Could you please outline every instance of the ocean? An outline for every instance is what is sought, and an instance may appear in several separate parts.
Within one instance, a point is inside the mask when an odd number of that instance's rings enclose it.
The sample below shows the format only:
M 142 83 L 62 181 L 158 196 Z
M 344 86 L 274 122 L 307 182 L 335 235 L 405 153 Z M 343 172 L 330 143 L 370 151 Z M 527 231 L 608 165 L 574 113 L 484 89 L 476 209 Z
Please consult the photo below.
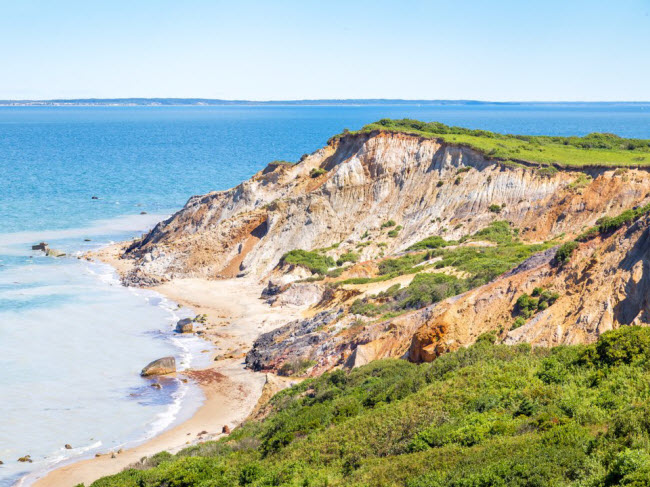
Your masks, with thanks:
M 195 337 L 174 336 L 171 329 L 177 320 L 192 313 L 180 308 L 154 292 L 121 287 L 111 267 L 75 258 L 84 252 L 113 242 L 131 239 L 180 208 L 191 195 L 233 187 L 275 159 L 294 161 L 324 145 L 331 135 L 383 118 L 413 118 L 502 132 L 528 134 L 582 135 L 599 130 L 629 137 L 650 138 L 650 105 L 592 104 L 570 105 L 527 104 L 521 105 L 396 106 L 68 107 L 0 107 L 0 398 L 3 413 L 0 422 L 0 487 L 29 484 L 36 475 L 61 463 L 136 444 L 192 415 L 202 400 L 198 388 L 172 379 L 157 390 L 137 374 L 147 362 L 165 355 L 175 355 L 182 368 L 206 364 L 210 354 L 200 353 L 207 345 Z M 31 250 L 31 245 L 44 240 L 69 256 L 53 260 Z M 23 455 L 31 455 L 32 463 L 17 462 Z

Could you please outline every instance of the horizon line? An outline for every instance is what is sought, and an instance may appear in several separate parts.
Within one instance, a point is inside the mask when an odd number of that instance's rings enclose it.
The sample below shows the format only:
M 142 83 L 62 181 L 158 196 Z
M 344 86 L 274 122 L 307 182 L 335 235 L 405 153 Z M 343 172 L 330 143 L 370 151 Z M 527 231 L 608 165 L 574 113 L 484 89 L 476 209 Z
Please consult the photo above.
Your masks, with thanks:
M 109 98 L 91 97 L 89 98 L 63 98 L 41 99 L 0 99 L 0 106 L 25 105 L 105 105 L 109 104 L 150 105 L 197 105 L 279 105 L 288 104 L 292 105 L 305 104 L 407 104 L 497 104 L 503 105 L 530 104 L 650 104 L 650 101 L 640 100 L 556 100 L 552 101 L 530 100 L 511 100 L 507 101 L 464 99 L 416 99 L 394 98 L 319 98 L 276 100 L 255 100 L 188 97 L 121 97 Z

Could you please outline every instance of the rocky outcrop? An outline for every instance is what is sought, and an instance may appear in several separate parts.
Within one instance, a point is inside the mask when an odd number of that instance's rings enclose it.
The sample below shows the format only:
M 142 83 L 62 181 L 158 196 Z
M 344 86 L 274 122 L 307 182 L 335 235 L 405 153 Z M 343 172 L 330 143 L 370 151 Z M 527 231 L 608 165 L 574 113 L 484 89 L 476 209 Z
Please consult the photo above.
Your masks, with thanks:
M 342 137 L 295 165 L 279 164 L 271 166 L 233 189 L 191 198 L 183 209 L 157 226 L 140 241 L 131 246 L 126 255 L 137 260 L 138 273 L 130 281 L 171 278 L 175 276 L 232 277 L 242 274 L 267 276 L 287 251 L 299 248 L 308 250 L 340 244 L 329 253 L 335 257 L 353 249 L 363 240 L 369 244 L 358 250 L 363 261 L 401 250 L 429 235 L 443 235 L 447 238 L 457 238 L 482 228 L 496 219 L 505 219 L 521 230 L 521 236 L 528 240 L 544 240 L 564 233 L 575 234 L 604 214 L 614 214 L 637 204 L 645 198 L 650 179 L 645 171 L 585 170 L 594 179 L 587 184 L 575 185 L 579 173 L 560 171 L 550 175 L 542 174 L 534 168 L 502 165 L 470 149 L 409 135 L 376 132 Z M 403 227 L 395 236 L 388 238 L 381 225 L 390 218 Z M 326 173 L 315 178 L 309 173 L 318 167 Z M 498 216 L 489 207 L 496 204 L 502 207 Z
M 174 373 L 176 372 L 176 362 L 173 356 L 165 357 L 153 361 L 146 365 L 141 371 L 140 375 L 144 377 L 156 375 L 164 375 Z
M 255 341 L 251 350 L 247 353 L 245 361 L 248 367 L 256 371 L 277 370 L 285 363 L 300 360 L 310 360 L 315 350 L 321 342 L 328 338 L 330 334 L 325 329 L 328 325 L 336 323 L 343 314 L 343 309 L 336 309 L 321 312 L 312 317 L 293 321 L 270 332 L 263 334 Z

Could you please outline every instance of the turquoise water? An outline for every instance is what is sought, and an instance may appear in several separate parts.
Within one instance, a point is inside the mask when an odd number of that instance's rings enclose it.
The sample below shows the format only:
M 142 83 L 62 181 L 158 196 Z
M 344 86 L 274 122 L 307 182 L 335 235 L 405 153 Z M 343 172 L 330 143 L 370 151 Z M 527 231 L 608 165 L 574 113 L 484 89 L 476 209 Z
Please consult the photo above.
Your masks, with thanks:
M 27 473 L 26 485 L 41 471 L 63 461 L 141 441 L 190 414 L 201 400 L 196 389 L 171 380 L 159 391 L 137 376 L 142 365 L 162 355 L 175 354 L 183 366 L 202 363 L 206 357 L 197 352 L 206 346 L 194 338 L 176 338 L 169 330 L 180 315 L 173 304 L 150 292 L 121 288 L 110 268 L 73 258 L 47 259 L 29 247 L 42 239 L 72 255 L 115 241 L 131 238 L 182 206 L 190 195 L 233 187 L 275 159 L 295 160 L 322 146 L 331 135 L 385 117 L 407 117 L 511 133 L 567 135 L 603 131 L 631 137 L 650 138 L 650 106 L 585 105 L 575 106 L 528 105 L 524 106 L 467 106 L 421 107 L 413 106 L 309 107 L 0 107 L 0 371 L 0 398 L 4 409 L 0 424 L 0 487 L 8 486 Z M 29 453 L 35 462 L 31 464 L 18 463 L 16 459 Z M 62 448 L 68 442 L 74 450 Z

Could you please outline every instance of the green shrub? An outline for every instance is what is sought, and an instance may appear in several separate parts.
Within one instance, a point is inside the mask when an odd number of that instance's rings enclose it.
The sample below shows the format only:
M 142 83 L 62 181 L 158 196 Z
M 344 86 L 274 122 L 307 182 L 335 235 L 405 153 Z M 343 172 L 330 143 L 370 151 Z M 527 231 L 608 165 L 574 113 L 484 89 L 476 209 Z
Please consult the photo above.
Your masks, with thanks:
M 428 237 L 410 246 L 407 250 L 411 251 L 418 250 L 435 249 L 458 243 L 454 241 L 447 241 L 441 237 L 436 235 Z
M 625 327 L 603 335 L 594 346 L 568 346 L 552 348 L 494 345 L 494 337 L 477 340 L 477 344 L 443 355 L 431 363 L 418 365 L 395 359 L 376 361 L 348 372 L 338 370 L 297 384 L 276 394 L 265 407 L 264 419 L 248 420 L 224 439 L 192 446 L 174 455 L 168 454 L 92 483 L 94 487 L 205 487 L 243 485 L 347 485 L 428 487 L 639 486 L 647 487 L 650 474 L 650 409 L 648 405 L 647 347 L 636 348 L 635 342 L 646 343 L 648 328 Z M 592 354 L 596 362 L 583 358 Z M 595 372 L 600 372 L 598 381 L 593 380 Z
M 468 285 L 465 281 L 446 274 L 434 273 L 418 273 L 408 286 L 398 294 L 399 308 L 417 309 L 432 304 L 463 292 L 468 289 Z
M 334 260 L 330 257 L 316 252 L 297 249 L 286 253 L 281 259 L 281 263 L 287 264 L 298 265 L 304 267 L 317 274 L 325 274 L 329 268 L 335 266 Z
M 513 325 L 511 328 L 511 329 L 515 329 L 520 327 L 524 325 L 526 323 L 526 319 L 522 316 L 519 316 L 514 320 Z
M 312 168 L 311 172 L 310 170 L 310 175 L 312 178 L 316 178 L 322 175 L 327 173 L 327 171 L 323 168 Z
M 387 233 L 387 236 L 392 238 L 396 238 L 403 227 L 399 225 L 398 226 L 391 230 Z
M 436 184 L 436 188 L 437 186 L 438 188 L 443 186 L 444 184 L 445 183 L 441 180 L 438 180 Z
M 504 220 L 495 221 L 483 229 L 478 231 L 467 239 L 470 240 L 486 240 L 501 244 L 513 243 L 513 232 L 510 223 Z
M 649 356 L 650 348 L 650 328 L 635 326 L 622 326 L 621 328 L 603 333 L 596 344 L 589 346 L 585 352 L 584 360 L 595 365 L 602 365 L 615 366 L 640 362 L 646 362 Z
M 576 249 L 578 248 L 578 243 L 575 241 L 570 241 L 561 245 L 556 252 L 555 257 L 555 261 L 560 264 L 564 264 L 568 262 Z
M 492 212 L 497 214 L 500 213 L 502 208 L 501 205 L 495 204 L 491 204 L 488 209 Z
M 350 262 L 354 263 L 358 261 L 360 255 L 354 252 L 346 252 L 340 256 L 336 262 L 337 266 L 341 266 L 345 263 Z
M 556 301 L 559 297 L 558 293 L 545 290 L 541 288 L 534 288 L 532 297 L 525 293 L 523 294 L 517 299 L 515 312 L 519 314 L 524 318 L 529 318 L 539 311 L 542 311 L 546 309 Z
M 385 222 L 381 225 L 381 229 L 392 227 L 396 225 L 396 222 L 393 220 L 391 219 Z

